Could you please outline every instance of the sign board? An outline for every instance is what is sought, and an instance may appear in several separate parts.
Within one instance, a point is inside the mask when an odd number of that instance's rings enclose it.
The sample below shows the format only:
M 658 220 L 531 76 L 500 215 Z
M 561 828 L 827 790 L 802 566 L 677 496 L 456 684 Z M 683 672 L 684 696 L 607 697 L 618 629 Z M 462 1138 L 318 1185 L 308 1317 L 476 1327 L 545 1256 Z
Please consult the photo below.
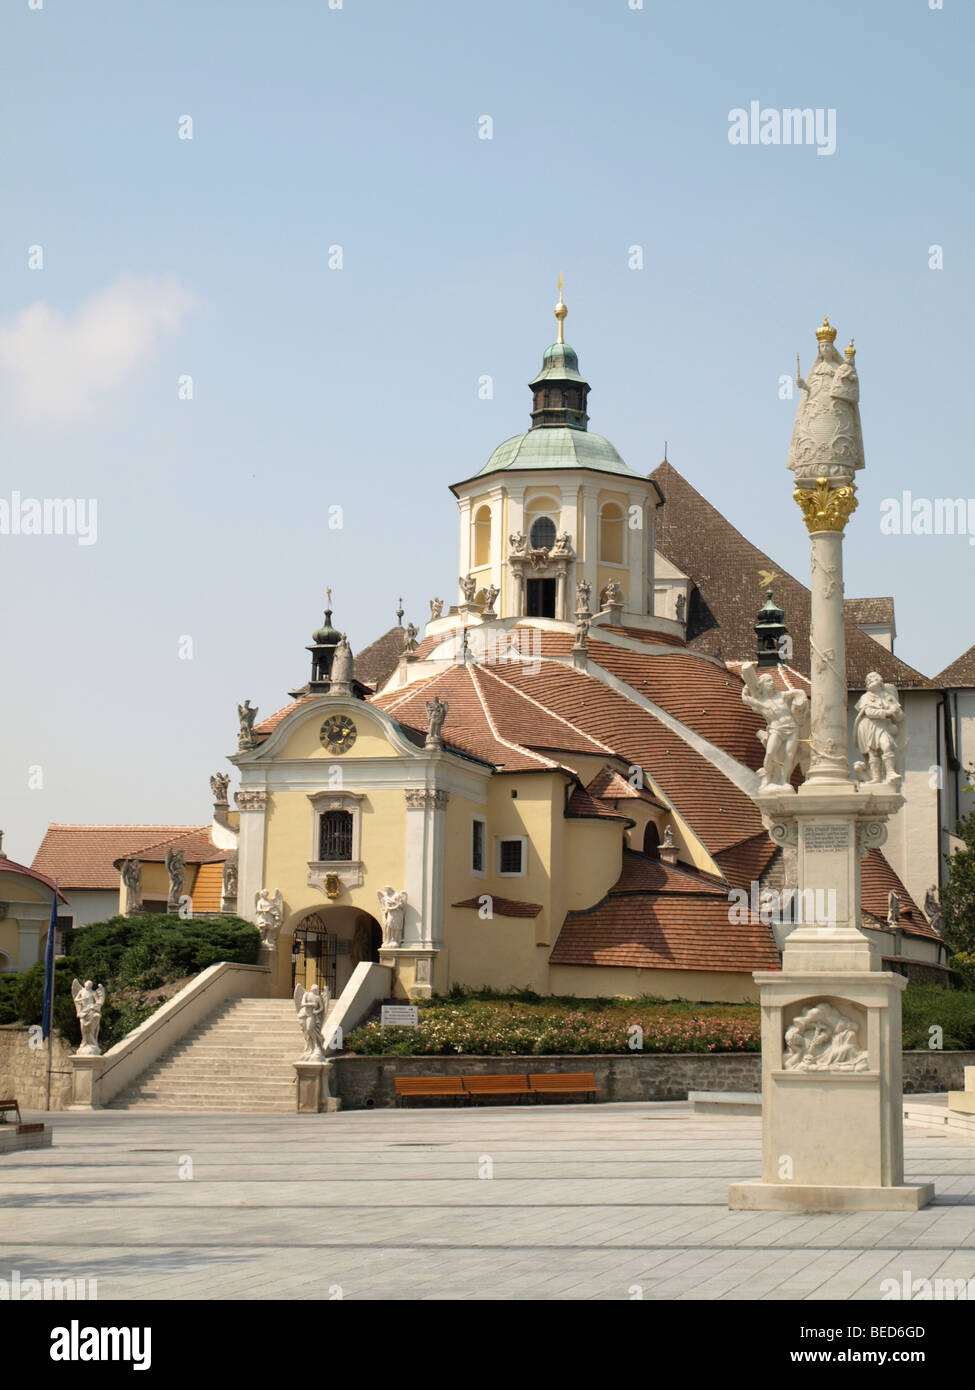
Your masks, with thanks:
M 403 1005 L 381 1005 L 381 1028 L 388 1026 L 395 1026 L 418 1027 L 418 1007 Z

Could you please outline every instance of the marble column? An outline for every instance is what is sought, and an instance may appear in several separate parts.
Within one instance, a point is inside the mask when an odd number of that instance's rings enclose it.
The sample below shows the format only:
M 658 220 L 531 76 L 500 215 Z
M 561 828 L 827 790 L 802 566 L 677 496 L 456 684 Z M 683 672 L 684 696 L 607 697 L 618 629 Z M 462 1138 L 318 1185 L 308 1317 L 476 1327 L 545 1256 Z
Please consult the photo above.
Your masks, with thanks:
M 781 971 L 758 972 L 762 1017 L 763 1158 L 761 1181 L 736 1183 L 729 1190 L 730 1208 L 796 1211 L 917 1210 L 933 1199 L 932 1184 L 905 1184 L 903 1172 L 901 998 L 907 980 L 884 968 L 879 952 L 861 929 L 861 858 L 886 839 L 886 821 L 902 803 L 898 782 L 859 784 L 851 781 L 847 745 L 847 696 L 842 569 L 843 532 L 856 504 L 854 477 L 863 460 L 853 343 L 842 358 L 832 345 L 836 334 L 826 320 L 817 332 L 818 352 L 807 382 L 796 376 L 801 394 L 789 457 L 798 502 L 810 537 L 812 581 L 810 758 L 808 774 L 797 792 L 787 782 L 790 769 L 756 796 L 772 841 L 797 850 L 798 905 L 803 917 L 786 938 Z
M 240 818 L 237 907 L 238 914 L 249 920 L 254 921 L 256 896 L 263 884 L 265 839 L 265 822 L 268 794 L 263 788 L 239 791 L 236 797 Z

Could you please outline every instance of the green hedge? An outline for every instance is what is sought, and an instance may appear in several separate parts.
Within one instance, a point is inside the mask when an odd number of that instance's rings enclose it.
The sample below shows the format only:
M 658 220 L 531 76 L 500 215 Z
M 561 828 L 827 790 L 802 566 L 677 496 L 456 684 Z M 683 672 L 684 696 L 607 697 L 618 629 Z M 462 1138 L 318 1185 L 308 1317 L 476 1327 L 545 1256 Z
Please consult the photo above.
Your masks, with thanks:
M 254 965 L 260 949 L 260 933 L 254 925 L 240 918 L 184 919 L 177 913 L 118 917 L 77 929 L 70 938 L 71 955 L 56 961 L 54 1017 L 56 1031 L 76 1046 L 81 1038 L 70 990 L 73 978 L 104 984 L 107 995 L 98 1042 L 105 1051 L 166 1002 L 166 995 L 147 1001 L 143 993 L 164 987 L 169 981 L 193 975 L 222 960 Z M 44 965 L 42 960 L 21 974 L 0 978 L 0 1022 L 42 1023 Z

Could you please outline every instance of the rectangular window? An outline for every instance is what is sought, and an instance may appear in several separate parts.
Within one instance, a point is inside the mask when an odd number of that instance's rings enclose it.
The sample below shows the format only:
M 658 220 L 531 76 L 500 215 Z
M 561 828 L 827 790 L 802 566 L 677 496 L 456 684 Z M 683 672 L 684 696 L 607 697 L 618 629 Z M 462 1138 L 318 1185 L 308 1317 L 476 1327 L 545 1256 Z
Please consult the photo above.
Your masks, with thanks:
M 556 588 L 556 579 L 528 579 L 526 585 L 526 617 L 536 617 L 555 618 Z
M 523 871 L 524 845 L 523 839 L 519 838 L 499 840 L 499 874 L 504 875 L 521 875 Z
M 321 816 L 319 857 L 320 861 L 350 861 L 352 857 L 353 819 L 351 812 L 340 810 L 327 812 Z
M 485 870 L 485 821 L 475 817 L 472 822 L 472 834 L 471 863 L 472 871 L 477 874 L 483 874 Z

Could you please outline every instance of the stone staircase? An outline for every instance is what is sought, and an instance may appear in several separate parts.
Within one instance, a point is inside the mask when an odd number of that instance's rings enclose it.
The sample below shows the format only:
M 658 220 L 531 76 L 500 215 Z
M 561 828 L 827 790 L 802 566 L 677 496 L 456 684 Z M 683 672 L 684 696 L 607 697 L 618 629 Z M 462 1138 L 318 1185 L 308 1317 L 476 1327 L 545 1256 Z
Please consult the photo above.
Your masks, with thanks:
M 158 1058 L 134 1082 L 111 1101 L 109 1108 L 133 1110 L 296 1113 L 295 1061 L 299 1059 L 305 1046 L 292 999 L 246 999 L 228 1000 Z

